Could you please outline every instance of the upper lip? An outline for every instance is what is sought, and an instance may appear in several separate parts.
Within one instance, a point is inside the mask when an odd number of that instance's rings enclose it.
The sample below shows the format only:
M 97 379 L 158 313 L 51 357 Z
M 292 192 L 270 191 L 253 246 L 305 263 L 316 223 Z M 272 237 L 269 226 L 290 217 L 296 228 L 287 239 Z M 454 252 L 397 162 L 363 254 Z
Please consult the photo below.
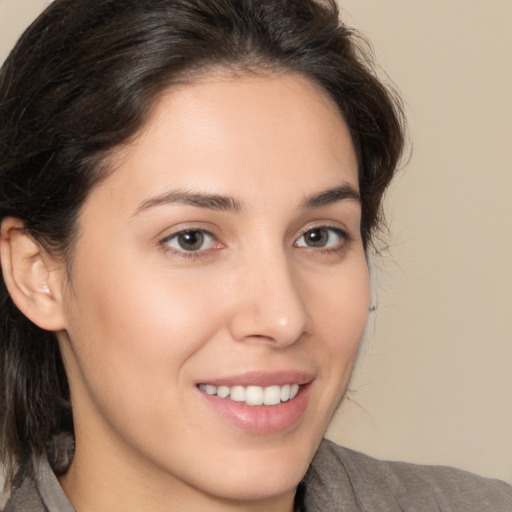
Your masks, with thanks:
M 218 386 L 233 386 L 237 385 L 244 386 L 255 386 L 266 387 L 276 385 L 282 386 L 288 384 L 297 384 L 302 385 L 307 384 L 313 380 L 314 376 L 311 372 L 290 370 L 273 372 L 263 371 L 254 371 L 241 374 L 223 377 L 207 378 L 196 384 L 208 384 Z

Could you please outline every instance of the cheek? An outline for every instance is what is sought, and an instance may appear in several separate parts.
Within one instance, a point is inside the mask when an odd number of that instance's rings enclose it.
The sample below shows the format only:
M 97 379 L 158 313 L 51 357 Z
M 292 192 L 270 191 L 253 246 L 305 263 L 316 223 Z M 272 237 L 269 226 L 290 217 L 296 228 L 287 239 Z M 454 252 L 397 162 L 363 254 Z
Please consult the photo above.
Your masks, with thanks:
M 337 277 L 333 277 L 325 284 L 323 293 L 318 287 L 314 301 L 315 305 L 314 313 L 316 330 L 324 348 L 322 355 L 322 365 L 327 368 L 326 377 L 329 381 L 337 386 L 339 390 L 343 390 L 348 383 L 366 325 L 370 301 L 370 280 L 365 258 L 361 258 L 345 272 L 341 272 Z
M 333 272 L 325 278 L 323 286 L 315 286 L 312 294 L 314 298 L 316 320 L 315 325 L 319 328 L 326 328 L 330 329 L 333 348 L 341 342 L 357 345 L 363 333 L 368 315 L 370 300 L 370 284 L 369 273 L 365 258 L 361 257 L 354 260 L 352 264 L 338 273 Z
M 81 271 L 74 283 L 74 295 L 69 302 L 69 334 L 81 378 L 90 392 L 98 401 L 124 403 L 127 409 L 132 404 L 149 408 L 162 399 L 161 393 L 172 394 L 180 385 L 181 369 L 194 354 L 209 340 L 217 329 L 222 314 L 214 309 L 217 302 L 210 295 L 200 279 L 192 280 L 175 276 L 171 279 L 162 270 L 150 272 L 147 265 L 124 264 L 118 260 L 116 265 L 108 265 L 104 261 L 95 266 L 92 257 L 89 264 L 80 267 Z M 95 275 L 93 280 L 79 277 Z M 160 397 L 156 396 L 155 390 L 160 390 Z

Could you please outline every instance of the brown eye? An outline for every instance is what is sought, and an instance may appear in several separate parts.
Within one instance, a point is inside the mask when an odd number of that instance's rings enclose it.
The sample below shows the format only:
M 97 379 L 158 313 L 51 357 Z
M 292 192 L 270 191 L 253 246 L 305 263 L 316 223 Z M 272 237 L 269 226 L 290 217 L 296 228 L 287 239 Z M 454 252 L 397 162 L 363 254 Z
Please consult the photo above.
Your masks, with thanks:
M 167 246 L 179 251 L 192 252 L 196 252 L 212 248 L 214 241 L 214 237 L 208 232 L 201 230 L 185 230 L 168 237 L 164 242 Z
M 299 247 L 303 247 L 327 249 L 335 249 L 343 245 L 344 240 L 347 238 L 344 232 L 339 229 L 328 227 L 317 227 L 308 230 L 295 242 L 295 246 Z
M 305 244 L 311 247 L 324 247 L 328 243 L 329 239 L 329 231 L 325 228 L 319 228 L 308 231 L 304 236 Z

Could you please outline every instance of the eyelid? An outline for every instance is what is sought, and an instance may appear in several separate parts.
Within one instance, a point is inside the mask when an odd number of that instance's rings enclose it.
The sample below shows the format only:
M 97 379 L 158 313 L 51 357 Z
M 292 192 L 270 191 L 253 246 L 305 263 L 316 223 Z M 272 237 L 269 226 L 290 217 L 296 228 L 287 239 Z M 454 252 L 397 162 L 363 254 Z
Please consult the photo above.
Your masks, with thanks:
M 322 223 L 308 226 L 302 230 L 300 236 L 295 240 L 294 245 L 295 247 L 304 248 L 320 252 L 335 252 L 344 249 L 351 240 L 351 237 L 348 231 L 344 228 L 327 224 L 320 224 Z M 298 245 L 298 241 L 308 233 L 315 230 L 319 230 L 321 229 L 325 229 L 336 234 L 341 239 L 340 243 L 335 246 L 325 247 L 316 247 L 303 244 Z
M 209 229 L 205 229 L 204 227 L 195 225 L 186 225 L 174 230 L 169 234 L 163 237 L 159 238 L 158 245 L 166 252 L 185 258 L 197 258 L 206 256 L 211 250 L 220 249 L 224 246 L 220 243 L 217 236 Z M 177 247 L 174 247 L 168 242 L 188 232 L 194 232 L 201 233 L 210 239 L 212 246 L 195 250 L 188 250 Z
M 205 239 L 209 240 L 210 244 L 214 241 L 215 237 L 210 233 L 204 230 L 194 229 L 196 230 L 186 229 L 173 234 L 167 237 L 163 242 L 167 243 L 175 239 L 178 239 L 179 237 L 188 233 L 198 233 L 202 234 Z M 197 253 L 201 250 L 207 250 L 205 249 L 198 249 Z M 195 251 L 191 251 L 189 252 L 193 252 Z
M 176 225 L 166 226 L 155 238 L 159 244 L 175 236 L 188 231 L 195 231 L 207 233 L 217 239 L 218 239 L 217 231 L 216 227 L 209 222 L 205 222 L 200 220 L 195 221 L 187 221 L 174 224 Z
M 158 244 L 164 252 L 184 258 L 205 258 L 213 255 L 213 251 L 225 248 L 225 246 L 211 228 L 206 228 L 203 224 L 185 223 L 170 230 L 166 230 L 168 234 L 158 238 Z M 300 231 L 300 235 L 294 240 L 293 246 L 297 248 L 310 250 L 316 253 L 338 253 L 344 251 L 353 238 L 348 229 L 338 224 L 330 223 L 327 221 L 318 221 L 307 225 Z M 170 245 L 169 241 L 187 232 L 200 232 L 210 239 L 209 246 L 205 248 L 200 248 L 196 250 L 188 250 Z M 310 231 L 324 229 L 338 237 L 338 241 L 325 246 L 315 246 L 304 243 L 298 244 L 299 240 L 305 236 Z

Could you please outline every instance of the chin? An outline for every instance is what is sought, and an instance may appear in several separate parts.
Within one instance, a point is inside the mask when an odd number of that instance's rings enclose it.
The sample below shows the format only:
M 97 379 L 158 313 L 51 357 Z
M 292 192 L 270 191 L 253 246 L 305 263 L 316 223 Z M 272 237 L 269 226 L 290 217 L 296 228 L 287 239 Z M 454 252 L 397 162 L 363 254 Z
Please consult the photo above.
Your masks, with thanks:
M 282 465 L 278 464 L 273 468 L 268 467 L 264 468 L 251 468 L 248 461 L 248 466 L 244 472 L 235 476 L 229 475 L 224 475 L 219 482 L 211 482 L 211 487 L 209 493 L 225 500 L 236 501 L 262 501 L 269 500 L 295 492 L 295 489 L 302 479 L 307 468 L 300 468 L 299 472 L 296 467 L 292 468 L 288 465 Z
M 224 499 L 243 501 L 259 501 L 293 493 L 305 474 L 308 468 L 317 446 L 305 446 L 298 443 L 291 444 L 285 441 L 280 448 L 263 448 L 247 451 L 243 454 L 237 454 L 231 462 L 222 463 L 222 475 L 218 478 L 210 479 L 209 484 L 201 486 L 208 492 Z

